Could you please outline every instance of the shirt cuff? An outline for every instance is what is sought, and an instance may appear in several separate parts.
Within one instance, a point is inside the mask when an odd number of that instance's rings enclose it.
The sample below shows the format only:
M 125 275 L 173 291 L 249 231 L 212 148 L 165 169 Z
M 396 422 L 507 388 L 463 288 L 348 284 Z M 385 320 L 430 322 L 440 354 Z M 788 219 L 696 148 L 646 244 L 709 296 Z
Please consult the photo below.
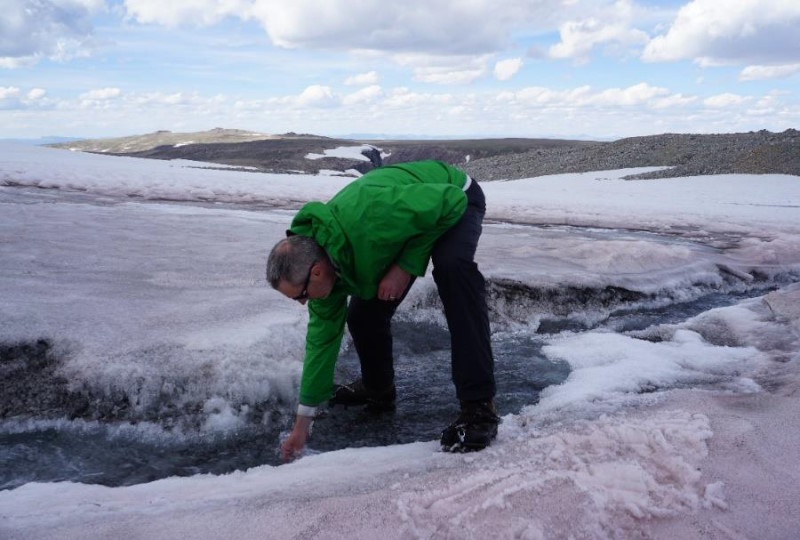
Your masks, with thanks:
M 297 415 L 307 417 L 314 417 L 316 413 L 317 407 L 315 406 L 310 406 L 299 404 L 297 410 Z

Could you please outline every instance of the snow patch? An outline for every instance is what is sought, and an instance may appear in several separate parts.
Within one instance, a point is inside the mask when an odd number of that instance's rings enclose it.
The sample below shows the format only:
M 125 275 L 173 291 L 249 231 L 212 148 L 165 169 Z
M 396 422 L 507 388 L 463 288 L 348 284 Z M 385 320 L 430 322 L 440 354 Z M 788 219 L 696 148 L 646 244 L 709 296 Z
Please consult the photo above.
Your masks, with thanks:
M 420 538 L 457 537 L 466 530 L 475 538 L 532 536 L 550 538 L 569 530 L 581 537 L 606 537 L 622 535 L 626 524 L 649 518 L 671 516 L 710 504 L 723 505 L 724 498 L 720 489 L 703 484 L 698 466 L 708 454 L 707 441 L 713 436 L 707 416 L 678 410 L 661 412 L 646 418 L 625 415 L 600 418 L 592 422 L 583 422 L 546 434 L 532 434 L 525 430 L 516 433 L 506 428 L 501 431 L 502 448 L 484 453 L 465 465 L 460 476 L 444 475 L 442 488 L 430 480 L 422 488 L 404 493 L 398 499 L 398 511 L 410 536 Z M 559 503 L 567 501 L 569 510 L 559 507 Z
M 657 343 L 609 332 L 597 332 L 555 337 L 550 344 L 543 348 L 543 353 L 553 361 L 567 361 L 572 369 L 564 384 L 549 387 L 542 391 L 539 403 L 526 409 L 539 414 L 572 409 L 585 409 L 588 402 L 598 409 L 605 403 L 616 406 L 627 397 L 679 386 L 693 386 L 724 382 L 730 387 L 745 391 L 754 391 L 759 388 L 749 379 L 741 379 L 737 374 L 744 368 L 764 359 L 754 347 L 718 347 L 705 342 L 700 335 L 693 331 L 681 329 L 674 333 L 671 340 Z
M 361 152 L 375 149 L 375 147 L 364 144 L 366 145 L 352 146 L 342 146 L 331 149 L 324 150 L 323 154 L 310 153 L 305 156 L 306 159 L 313 160 L 332 157 L 337 158 L 351 159 L 361 161 L 370 162 L 369 158 Z

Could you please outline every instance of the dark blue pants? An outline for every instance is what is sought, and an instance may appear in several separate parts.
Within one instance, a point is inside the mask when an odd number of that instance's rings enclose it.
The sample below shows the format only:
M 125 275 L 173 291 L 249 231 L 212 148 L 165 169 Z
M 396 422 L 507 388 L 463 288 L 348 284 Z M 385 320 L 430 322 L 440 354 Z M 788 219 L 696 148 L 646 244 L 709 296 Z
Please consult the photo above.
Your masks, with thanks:
M 485 281 L 474 260 L 485 211 L 484 193 L 474 180 L 467 192 L 468 206 L 460 221 L 438 239 L 432 251 L 433 275 L 443 306 L 451 338 L 451 369 L 458 399 L 467 401 L 492 399 L 495 395 L 494 362 L 491 347 Z M 413 283 L 413 278 L 402 298 L 394 302 L 382 301 L 375 298 L 368 300 L 352 297 L 348 309 L 348 327 L 360 360 L 363 382 L 368 389 L 380 391 L 389 387 L 394 381 L 391 326 L 391 318 Z

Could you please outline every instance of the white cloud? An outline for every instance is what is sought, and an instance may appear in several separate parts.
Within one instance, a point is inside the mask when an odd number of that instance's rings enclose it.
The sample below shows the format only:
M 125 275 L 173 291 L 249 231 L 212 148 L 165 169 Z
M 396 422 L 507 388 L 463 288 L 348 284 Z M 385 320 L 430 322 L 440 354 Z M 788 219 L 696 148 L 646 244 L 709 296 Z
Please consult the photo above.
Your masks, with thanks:
M 785 104 L 783 102 L 784 97 L 791 94 L 785 91 L 773 91 L 758 99 L 754 105 L 754 111 L 763 114 L 771 114 L 773 115 L 778 114 L 781 109 L 786 110 Z
M 11 86 L 9 87 L 0 87 L 0 110 L 20 110 L 36 108 L 47 108 L 54 103 L 45 98 L 46 90 L 39 88 L 35 88 L 25 91 L 17 87 Z
M 164 105 L 178 105 L 184 102 L 185 98 L 183 93 L 179 92 L 170 94 L 159 93 L 150 93 L 142 96 L 138 99 L 139 103 L 144 103 Z
M 379 85 L 372 85 L 359 90 L 343 97 L 342 102 L 345 105 L 352 105 L 363 104 L 373 102 L 382 96 L 383 96 L 383 91 Z
M 381 105 L 385 108 L 403 110 L 410 112 L 420 108 L 424 108 L 432 106 L 436 108 L 452 105 L 454 101 L 454 96 L 450 94 L 445 94 L 423 93 L 411 92 L 408 88 L 400 87 L 390 91 Z
M 750 100 L 750 98 L 731 93 L 725 93 L 713 96 L 712 96 L 703 100 L 703 104 L 712 108 L 724 108 L 734 106 L 738 106 L 743 104 Z
M 121 95 L 121 91 L 119 88 L 109 87 L 104 88 L 91 90 L 83 94 L 81 94 L 80 98 L 86 100 L 90 100 L 101 101 L 106 100 L 113 99 Z
M 356 7 L 351 0 L 328 0 L 324 2 L 309 0 L 183 0 L 124 0 L 124 6 L 128 17 L 142 23 L 154 23 L 172 26 L 183 24 L 208 25 L 216 23 L 226 17 L 237 17 L 243 20 L 255 20 L 261 24 L 274 44 L 287 48 L 355 50 L 374 50 L 386 52 L 423 52 L 433 54 L 483 54 L 495 52 L 511 42 L 512 31 L 527 26 L 526 30 L 551 28 L 557 15 L 577 11 L 577 6 L 564 5 L 561 0 L 506 0 L 499 9 L 496 3 L 485 0 L 466 2 L 455 0 L 407 0 L 403 2 L 386 2 L 382 0 L 360 0 Z
M 666 109 L 687 106 L 696 102 L 698 98 L 695 96 L 685 96 L 679 92 L 678 94 L 674 94 L 664 97 L 660 97 L 651 101 L 650 105 L 655 109 Z
M 410 53 L 411 54 L 397 54 L 392 57 L 395 62 L 403 66 L 412 68 L 414 81 L 438 84 L 468 84 L 488 74 L 488 63 L 490 59 L 490 55 L 473 56 L 469 55 L 461 56 L 434 55 Z
M 594 20 L 564 23 L 560 28 L 561 42 L 549 48 L 549 57 L 554 58 L 573 58 L 579 63 L 587 62 L 591 52 L 597 47 L 603 45 L 616 46 L 625 51 L 628 47 L 646 44 L 649 38 L 643 31 L 629 28 L 621 24 L 614 24 L 606 25 Z
M 4 112 L 0 130 L 11 136 L 26 132 L 31 137 L 51 132 L 53 124 L 69 126 L 72 136 L 117 135 L 166 129 L 181 131 L 202 130 L 221 125 L 277 133 L 292 131 L 332 135 L 357 132 L 428 135 L 547 136 L 579 136 L 614 137 L 666 132 L 720 132 L 745 131 L 766 128 L 777 132 L 800 124 L 800 102 L 795 92 L 775 92 L 753 96 L 715 97 L 707 103 L 697 96 L 678 93 L 666 88 L 642 83 L 622 88 L 579 86 L 571 88 L 530 87 L 516 91 L 467 93 L 422 92 L 403 87 L 396 88 L 364 87 L 341 97 L 325 86 L 310 87 L 295 95 L 251 100 L 195 93 L 123 92 L 115 99 L 86 101 L 79 97 L 68 100 L 49 100 L 46 96 L 32 103 L 24 99 L 33 89 L 13 86 L 0 87 L 0 107 Z M 87 110 L 102 110 L 102 114 L 87 114 Z
M 34 64 L 44 57 L 60 61 L 88 55 L 92 49 L 93 29 L 90 20 L 91 13 L 105 7 L 99 0 L 4 0 L 0 16 L 0 68 L 17 68 Z
M 248 19 L 253 0 L 124 0 L 124 6 L 127 12 L 127 17 L 143 24 L 155 23 L 171 27 L 186 24 L 201 26 L 208 26 L 219 22 L 228 16 Z
M 7 69 L 14 69 L 22 67 L 31 66 L 35 64 L 39 61 L 39 58 L 33 55 L 29 56 L 21 57 L 0 57 L 0 68 Z
M 414 69 L 414 80 L 421 82 L 440 84 L 468 84 L 482 77 L 486 74 L 486 69 L 481 67 L 469 69 L 454 69 L 449 67 L 434 66 L 430 67 L 422 67 Z
M 296 99 L 296 104 L 302 107 L 331 107 L 336 105 L 339 101 L 333 93 L 331 88 L 327 86 L 313 85 L 306 88 Z
M 145 93 L 136 93 L 124 94 L 120 100 L 111 99 L 94 103 L 101 103 L 105 105 L 121 102 L 121 106 L 126 107 L 151 109 L 161 107 L 192 110 L 201 111 L 219 107 L 227 102 L 226 98 L 221 95 L 206 97 L 196 93 L 187 94 L 183 92 L 170 93 L 156 92 L 147 92 Z
M 20 89 L 17 87 L 0 87 L 0 100 L 4 100 L 18 97 L 20 93 Z
M 643 31 L 633 27 L 637 15 L 631 0 L 620 0 L 607 7 L 595 10 L 577 20 L 569 20 L 560 25 L 559 30 L 561 41 L 549 49 L 549 57 L 554 58 L 571 58 L 580 63 L 588 61 L 590 54 L 595 48 L 602 46 L 609 50 L 616 48 L 621 52 L 625 52 L 632 47 L 644 45 L 648 42 L 649 36 Z
M 503 81 L 511 79 L 521 68 L 523 64 L 521 57 L 499 61 L 495 64 L 494 71 L 494 76 L 499 80 Z
M 379 77 L 376 71 L 371 71 L 364 73 L 355 75 L 347 78 L 344 82 L 345 85 L 352 86 L 361 86 L 374 85 L 379 83 Z
M 46 95 L 46 90 L 39 88 L 34 88 L 29 91 L 26 95 L 26 99 L 30 101 L 34 101 L 38 100 L 42 98 Z
M 175 105 L 180 103 L 183 97 L 182 93 L 165 94 L 161 92 L 144 92 L 146 93 L 131 94 L 127 96 L 127 104 L 130 104 L 136 107 L 146 106 L 148 107 L 156 105 Z
M 534 15 L 546 16 L 547 8 L 557 6 L 559 2 L 551 0 L 533 3 L 523 0 L 507 0 L 500 9 L 494 2 L 483 1 L 463 2 L 455 0 L 407 0 L 403 2 L 385 2 L 381 0 L 361 0 L 356 10 L 349 0 L 329 0 L 325 2 L 272 0 L 255 0 L 252 13 L 262 24 L 275 44 L 285 47 L 336 48 L 341 49 L 366 49 L 401 52 L 426 52 L 440 54 L 477 54 L 495 51 L 510 40 L 510 31 L 524 21 L 537 20 Z
M 560 105 L 576 105 L 581 97 L 589 94 L 592 89 L 588 86 L 583 86 L 578 88 L 570 90 L 554 90 L 544 87 L 527 87 L 515 92 L 504 92 L 498 95 L 498 100 L 515 103 L 539 106 Z
M 516 92 L 505 92 L 498 94 L 497 99 L 503 101 L 545 107 L 583 107 L 622 108 L 639 106 L 655 108 L 665 108 L 683 105 L 691 102 L 692 98 L 670 93 L 669 89 L 652 86 L 646 83 L 640 83 L 626 88 L 611 88 L 597 91 L 588 86 L 582 86 L 565 90 L 554 90 L 542 87 L 528 87 Z
M 738 63 L 771 64 L 797 62 L 800 48 L 800 2 L 793 0 L 740 0 L 724 2 L 717 0 L 693 0 L 680 9 L 676 18 L 666 33 L 651 40 L 641 57 L 646 61 L 655 62 L 659 61 L 692 60 L 703 66 Z
M 58 4 L 75 4 L 79 5 L 83 7 L 91 13 L 105 12 L 109 9 L 107 9 L 106 0 L 51 0 Z
M 754 65 L 745 67 L 741 72 L 739 76 L 739 80 L 744 81 L 784 78 L 800 72 L 800 62 L 795 64 L 773 65 L 764 66 L 760 65 Z
M 592 97 L 589 102 L 593 104 L 608 106 L 627 106 L 652 104 L 655 98 L 664 99 L 670 92 L 665 88 L 655 87 L 642 82 L 638 84 L 625 88 L 613 88 L 605 90 Z

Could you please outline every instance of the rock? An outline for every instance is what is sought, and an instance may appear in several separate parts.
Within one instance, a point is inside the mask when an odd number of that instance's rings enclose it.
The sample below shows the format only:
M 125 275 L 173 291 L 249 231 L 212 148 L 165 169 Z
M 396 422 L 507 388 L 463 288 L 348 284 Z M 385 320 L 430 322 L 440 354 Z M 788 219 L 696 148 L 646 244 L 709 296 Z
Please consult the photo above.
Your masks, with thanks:
M 377 168 L 382 166 L 382 160 L 380 151 L 374 147 L 370 147 L 369 149 L 364 149 L 360 153 L 369 159 L 373 167 Z

